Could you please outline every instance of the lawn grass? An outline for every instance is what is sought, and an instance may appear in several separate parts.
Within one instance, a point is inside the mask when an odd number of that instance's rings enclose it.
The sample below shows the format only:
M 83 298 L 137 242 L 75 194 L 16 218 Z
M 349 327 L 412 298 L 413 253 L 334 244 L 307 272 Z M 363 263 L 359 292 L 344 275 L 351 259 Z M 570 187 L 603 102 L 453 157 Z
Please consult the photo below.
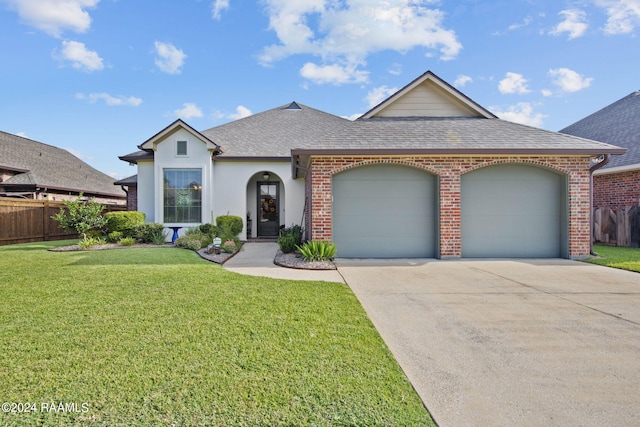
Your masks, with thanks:
M 138 249 L 134 248 L 106 251 L 50 252 L 45 249 L 65 242 L 50 242 L 0 247 L 0 402 L 36 403 L 36 413 L 0 413 L 0 425 L 38 425 L 141 426 L 172 425 L 251 426 L 428 426 L 434 423 L 348 286 L 336 283 L 275 280 L 234 274 L 201 259 L 193 252 L 175 248 Z M 43 403 L 56 404 L 76 404 L 76 412 L 43 412 Z
M 592 258 L 585 260 L 587 262 L 631 271 L 640 272 L 640 248 L 634 248 L 618 247 L 599 245 L 594 245 L 593 250 L 599 256 L 596 258 Z

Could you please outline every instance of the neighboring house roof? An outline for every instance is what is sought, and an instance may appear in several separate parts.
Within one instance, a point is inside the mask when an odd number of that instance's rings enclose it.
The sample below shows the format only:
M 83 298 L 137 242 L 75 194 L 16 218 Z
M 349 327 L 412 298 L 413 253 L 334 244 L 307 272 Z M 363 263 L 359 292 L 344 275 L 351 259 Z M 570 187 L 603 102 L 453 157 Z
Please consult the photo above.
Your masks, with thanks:
M 5 132 L 0 131 L 0 168 L 17 172 L 17 174 L 0 183 L 5 192 L 9 192 L 15 188 L 31 188 L 38 187 L 43 189 L 102 195 L 113 197 L 125 198 L 125 193 L 120 189 L 113 186 L 114 179 L 90 166 L 65 150 Z
M 628 149 L 625 155 L 612 157 L 609 163 L 597 172 L 606 173 L 609 168 L 611 173 L 617 170 L 640 169 L 640 91 L 636 91 L 563 129 L 560 132 L 616 145 Z
M 222 154 L 215 156 L 217 160 L 241 158 L 271 159 L 276 158 L 291 159 L 291 148 L 313 145 L 323 135 L 335 129 L 341 129 L 351 123 L 350 121 L 322 111 L 314 109 L 298 103 L 293 102 L 279 107 L 203 131 L 202 133 L 222 147 Z

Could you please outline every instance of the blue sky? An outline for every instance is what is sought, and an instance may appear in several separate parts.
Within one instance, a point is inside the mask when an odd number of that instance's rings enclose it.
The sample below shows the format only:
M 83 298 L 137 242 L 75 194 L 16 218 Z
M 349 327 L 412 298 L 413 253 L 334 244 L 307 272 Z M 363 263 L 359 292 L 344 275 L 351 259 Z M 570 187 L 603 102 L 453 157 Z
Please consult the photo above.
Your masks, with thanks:
M 137 172 L 117 157 L 137 150 L 137 146 L 179 117 L 199 131 L 294 101 L 340 116 L 354 118 L 429 69 L 501 118 L 557 131 L 640 88 L 640 0 L 578 0 L 574 1 L 480 0 L 441 1 L 433 0 L 152 0 L 0 0 L 0 119 L 0 129 L 68 150 L 94 167 L 118 179 Z

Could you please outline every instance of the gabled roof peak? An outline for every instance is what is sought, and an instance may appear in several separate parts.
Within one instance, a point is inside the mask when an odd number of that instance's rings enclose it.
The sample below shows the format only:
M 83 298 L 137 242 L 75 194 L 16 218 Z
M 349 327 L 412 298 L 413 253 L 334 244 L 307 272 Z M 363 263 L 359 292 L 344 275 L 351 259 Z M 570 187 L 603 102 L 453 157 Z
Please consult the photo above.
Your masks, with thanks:
M 288 106 L 283 109 L 286 110 L 300 110 L 302 109 L 300 105 L 297 102 L 293 101 Z
M 427 71 L 361 116 L 358 120 L 372 118 L 378 116 L 409 116 L 432 117 L 453 117 L 457 116 L 491 118 L 497 118 L 495 115 L 468 97 L 432 72 Z

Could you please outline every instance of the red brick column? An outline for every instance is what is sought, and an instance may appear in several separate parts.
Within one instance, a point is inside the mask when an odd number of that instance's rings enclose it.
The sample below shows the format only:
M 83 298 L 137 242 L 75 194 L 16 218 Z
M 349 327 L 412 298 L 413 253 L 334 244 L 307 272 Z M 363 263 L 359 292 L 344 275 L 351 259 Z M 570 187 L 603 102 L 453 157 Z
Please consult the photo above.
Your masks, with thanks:
M 440 258 L 457 258 L 461 257 L 461 184 L 460 175 L 452 171 L 454 173 L 446 173 L 440 176 L 440 199 L 439 230 Z

